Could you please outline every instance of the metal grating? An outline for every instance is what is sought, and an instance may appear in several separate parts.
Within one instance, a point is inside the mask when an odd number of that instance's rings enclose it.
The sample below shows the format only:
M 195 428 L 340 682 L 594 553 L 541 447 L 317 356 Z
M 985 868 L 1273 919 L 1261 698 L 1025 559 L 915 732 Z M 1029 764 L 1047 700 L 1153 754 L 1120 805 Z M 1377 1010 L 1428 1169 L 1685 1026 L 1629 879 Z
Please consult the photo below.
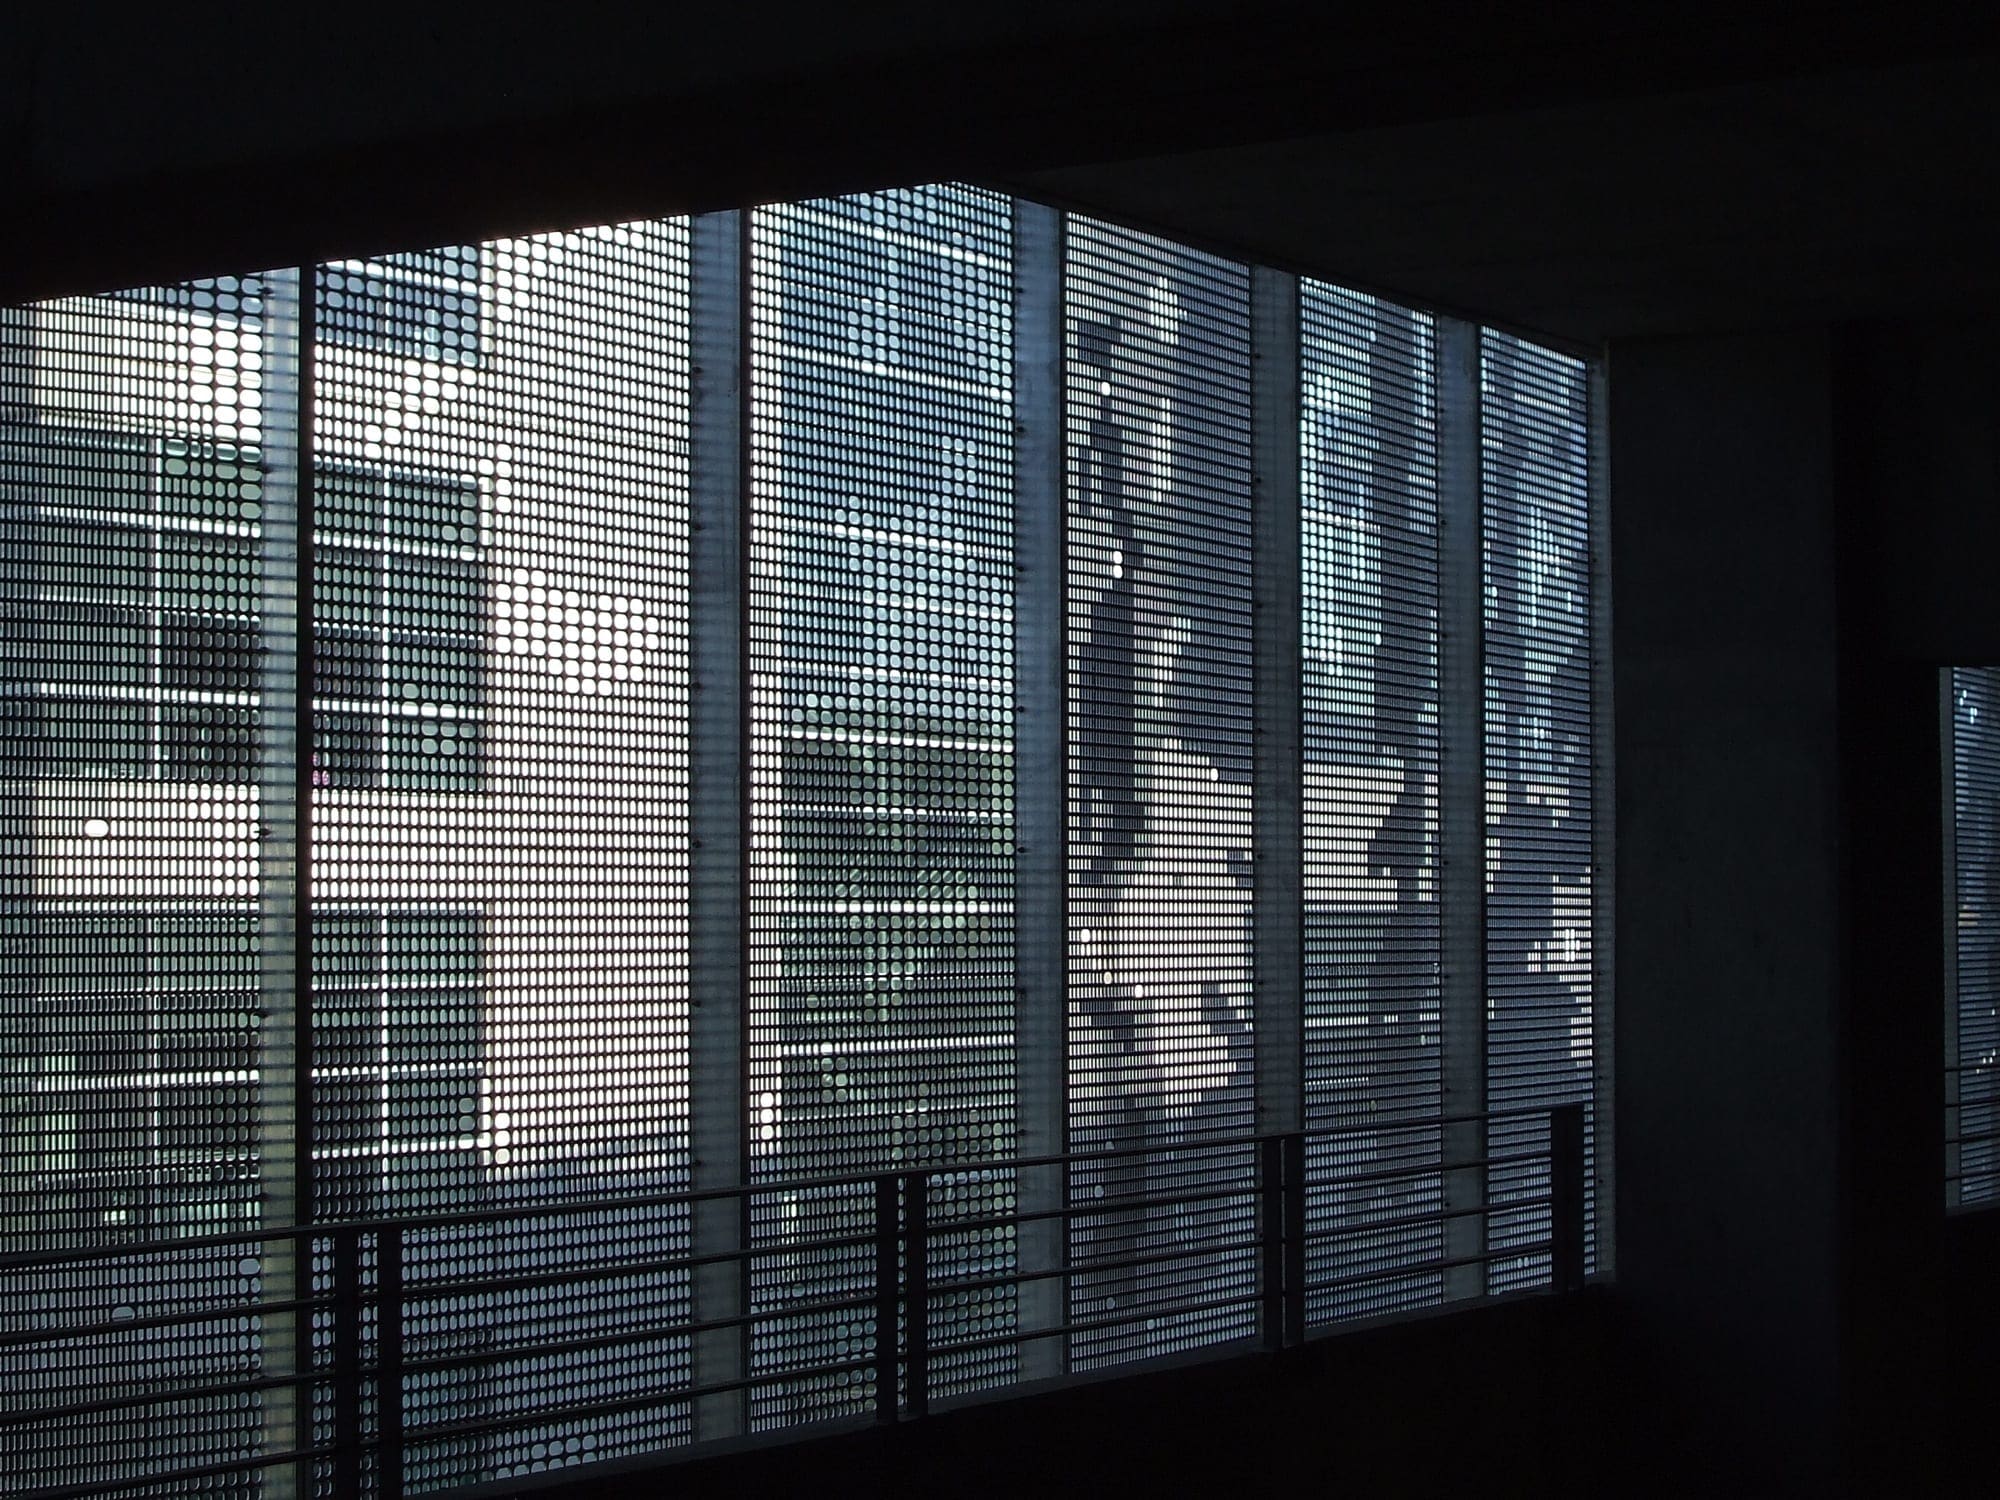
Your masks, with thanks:
M 1012 1176 L 978 1165 L 1013 1154 L 1011 224 L 1008 200 L 969 188 L 933 187 L 767 209 L 751 217 L 749 623 L 751 800 L 748 1029 L 752 1180 L 933 1166 L 933 1221 L 1010 1209 Z M 801 1239 L 870 1232 L 874 1199 L 866 1185 L 753 1200 L 751 1285 L 754 1373 L 867 1353 L 866 1309 L 784 1316 L 788 1301 L 867 1294 L 874 1278 L 870 1247 L 792 1249 Z M 754 1394 L 753 1425 L 769 1426 L 868 1409 L 872 1371 L 774 1381 Z M 937 1296 L 931 1316 L 934 1337 L 968 1339 L 1011 1329 L 1015 1294 L 1013 1288 Z M 1012 1232 L 942 1236 L 931 1269 L 936 1280 L 1012 1265 Z M 1012 1349 L 941 1360 L 931 1377 L 940 1394 L 1010 1379 Z
M 1587 373 L 1581 361 L 1490 331 L 1483 336 L 1481 390 L 1486 672 L 1486 943 L 1488 1014 L 1487 1098 L 1495 1112 L 1591 1101 L 1594 1075 L 1592 1018 L 1593 754 Z M 1548 1253 L 1527 1248 L 1550 1235 L 1549 1209 L 1527 1204 L 1549 1193 L 1546 1162 L 1495 1165 L 1489 1173 L 1489 1244 L 1522 1252 L 1491 1267 L 1489 1288 L 1497 1293 L 1539 1283 L 1549 1276 Z M 1545 1119 L 1496 1120 L 1488 1137 L 1495 1158 L 1543 1150 L 1548 1146 Z
M 1947 1020 L 1952 1046 L 1947 1062 L 1950 1202 L 1957 1206 L 1984 1205 L 2000 1199 L 2000 669 L 1960 667 L 1950 671 L 1951 823 L 1954 985 Z
M 144 302 L 95 296 L 0 314 L 0 834 L 9 854 L 0 875 L 0 1002 L 7 1041 L 0 1157 L 0 1251 L 88 1250 L 159 1242 L 163 1249 L 127 1263 L 84 1258 L 0 1292 L 0 1332 L 161 1318 L 160 1326 L 0 1347 L 0 1375 L 11 1395 L 41 1406 L 153 1390 L 129 1410 L 0 1430 L 0 1468 L 50 1484 L 111 1483 L 255 1456 L 272 1406 L 269 1393 L 161 1396 L 199 1381 L 249 1381 L 266 1370 L 263 1345 L 287 1320 L 172 1321 L 174 1315 L 286 1288 L 293 1272 L 283 1245 L 175 1251 L 173 1241 L 290 1219 L 289 1080 L 258 1068 L 267 1049 L 289 1045 L 289 1019 L 262 1003 L 264 940 L 274 934 L 257 901 L 264 862 L 291 859 L 286 790 L 296 777 L 289 727 L 262 715 L 266 650 L 292 623 L 266 610 L 259 576 L 289 556 L 296 531 L 284 471 L 297 437 L 284 353 L 298 321 L 296 278 L 280 273 L 158 288 Z M 256 1472 L 218 1476 L 208 1494 L 253 1493 Z
M 1193 1200 L 1180 1205 L 1083 1213 L 1071 1225 L 1071 1318 L 1104 1326 L 1071 1342 L 1078 1368 L 1248 1336 L 1255 1329 L 1255 1265 L 1238 1237 L 1252 1221 L 1250 1155 L 1186 1149 L 1193 1139 L 1252 1130 L 1250 883 L 1251 834 L 1249 293 L 1247 268 L 1149 237 L 1071 218 L 1066 253 L 1069 460 L 1068 559 L 1070 922 L 1069 1128 L 1073 1150 L 1136 1150 L 1116 1163 L 1078 1166 L 1071 1179 L 1072 1202 L 1174 1192 Z M 1143 1261 L 1093 1272 L 1093 1261 Z
M 326 265 L 317 272 L 314 455 L 312 881 L 315 1206 L 319 1220 L 436 1214 L 675 1190 L 687 1184 L 687 230 L 682 222 L 636 224 Z M 415 1492 L 658 1447 L 685 1437 L 689 1413 L 664 1390 L 687 1379 L 687 1273 L 668 1271 L 493 1294 L 440 1288 L 445 1280 L 570 1269 L 685 1250 L 685 1209 L 490 1220 L 407 1237 L 405 1358 L 465 1361 L 407 1377 L 408 1485 Z M 538 1414 L 630 1390 L 637 1381 L 662 1387 L 660 1404 L 584 1425 Z M 513 1420 L 475 1437 L 424 1439 L 425 1425 Z M 604 1347 L 555 1355 L 544 1348 L 553 1337 L 602 1337 Z
M 1307 1265 L 1312 1285 L 1356 1280 L 1349 1289 L 1315 1293 L 1309 1314 L 1317 1321 L 1432 1304 L 1442 1295 L 1440 1272 L 1421 1267 L 1444 1253 L 1440 1221 L 1408 1223 L 1442 1207 L 1437 1117 L 1443 1109 L 1439 1001 L 1438 493 L 1432 320 L 1371 297 L 1306 280 L 1301 305 L 1301 518 L 1303 626 L 1305 1077 L 1307 1125 L 1365 1122 L 1364 1132 L 1312 1142 L 1308 1158 L 1308 1230 L 1320 1238 Z

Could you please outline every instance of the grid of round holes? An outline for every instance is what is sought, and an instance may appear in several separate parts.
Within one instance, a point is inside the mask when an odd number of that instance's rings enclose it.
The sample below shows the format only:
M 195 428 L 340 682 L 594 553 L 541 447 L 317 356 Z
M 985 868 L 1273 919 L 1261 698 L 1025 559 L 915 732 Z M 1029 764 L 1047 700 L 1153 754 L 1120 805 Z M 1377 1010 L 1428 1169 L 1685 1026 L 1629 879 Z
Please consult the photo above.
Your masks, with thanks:
M 1585 371 L 1581 362 L 1490 331 L 1482 336 L 1482 504 L 1485 561 L 1488 1105 L 1498 1111 L 1589 1100 L 1592 1092 L 1592 754 L 1588 431 Z M 1547 1238 L 1547 1209 L 1495 1213 L 1488 1221 L 1490 1247 L 1498 1251 Z M 1491 1201 L 1545 1195 L 1545 1165 L 1494 1168 L 1488 1177 Z M 1496 1155 L 1545 1150 L 1548 1127 L 1535 1119 L 1494 1123 L 1488 1149 Z M 1488 1285 L 1496 1292 L 1544 1283 L 1549 1271 L 1545 1252 L 1495 1262 Z
M 1434 379 L 1429 318 L 1364 295 L 1307 280 L 1301 288 L 1301 493 L 1304 792 L 1305 1084 L 1308 1123 L 1422 1119 L 1442 1108 L 1437 972 L 1441 956 L 1437 880 L 1437 517 Z M 1313 1140 L 1308 1154 L 1308 1233 L 1325 1237 L 1310 1251 L 1308 1286 L 1386 1272 L 1442 1254 L 1438 1224 L 1383 1231 L 1369 1225 L 1439 1208 L 1435 1126 Z M 1442 1293 L 1437 1272 L 1419 1271 L 1310 1300 L 1314 1321 L 1427 1305 Z M 1344 1175 L 1411 1167 L 1410 1177 L 1347 1187 Z
M 684 1271 L 510 1292 L 425 1293 L 421 1282 L 481 1264 L 552 1270 L 608 1257 L 658 1258 L 683 1242 L 679 1232 L 534 1211 L 539 1205 L 686 1185 L 688 229 L 657 221 L 543 236 L 387 260 L 383 283 L 452 274 L 479 294 L 475 344 L 385 336 L 343 298 L 349 265 L 321 268 L 316 416 L 316 571 L 315 978 L 321 1006 L 316 1094 L 320 1212 L 330 1218 L 521 1206 L 505 1230 L 408 1252 L 411 1335 L 440 1349 L 477 1333 L 483 1356 L 457 1376 L 412 1382 L 411 1486 L 434 1489 L 573 1459 L 645 1452 L 685 1440 L 686 1336 L 662 1332 L 688 1316 Z M 580 1428 L 539 1412 L 657 1385 L 660 1407 Z M 521 1425 L 480 1441 L 424 1441 L 422 1423 L 514 1414 Z M 611 1339 L 591 1354 L 551 1358 L 530 1381 L 528 1349 L 553 1337 Z M 339 1026 L 366 1014 L 373 1028 L 343 1052 Z
M 559 1220 L 530 1212 L 515 1220 L 428 1231 L 412 1238 L 406 1251 L 405 1353 L 412 1358 L 476 1357 L 466 1365 L 415 1379 L 405 1393 L 411 1436 L 410 1468 L 428 1489 L 529 1473 L 619 1454 L 650 1451 L 690 1437 L 689 1407 L 677 1394 L 689 1381 L 685 1328 L 689 1313 L 685 1276 L 668 1270 L 601 1275 L 606 1268 L 671 1260 L 688 1250 L 687 1210 L 673 1206 L 566 1212 Z M 658 1404 L 586 1422 L 561 1418 L 568 1407 L 637 1395 L 649 1389 L 659 1392 Z M 475 1289 L 480 1278 L 566 1273 L 588 1279 L 510 1292 L 503 1300 Z M 475 1439 L 424 1439 L 425 1425 L 512 1418 L 515 1425 Z M 597 1198 L 662 1190 L 663 1185 L 620 1177 L 595 1184 Z M 582 1349 L 553 1349 L 558 1342 L 606 1340 Z
M 0 912 L 4 1008 L 18 1019 L 1 1107 L 15 1125 L 0 1152 L 0 1248 L 17 1252 L 129 1244 L 256 1227 L 262 1207 L 258 922 L 259 782 L 291 774 L 259 746 L 260 581 L 267 440 L 284 446 L 289 392 L 271 390 L 265 360 L 295 318 L 295 286 L 280 276 L 223 279 L 0 311 L 0 635 L 0 754 L 12 773 L 0 810 L 34 840 L 29 899 Z M 252 1305 L 267 1292 L 264 1263 L 254 1247 L 163 1251 L 128 1260 L 77 1263 L 11 1278 L 0 1305 L 7 1326 L 133 1320 L 202 1307 L 245 1307 L 244 1316 L 0 1351 L 0 1379 L 35 1405 L 96 1398 L 137 1380 L 182 1394 L 94 1418 L 91 1444 L 77 1444 L 73 1421 L 7 1429 L 5 1465 L 44 1484 L 110 1483 L 253 1454 L 261 1440 L 258 1397 L 187 1394 L 259 1372 L 261 1338 Z
M 117 297 L 82 298 L 0 313 L 0 339 L 33 353 L 8 365 L 13 415 L 0 422 L 0 543 L 10 564 L 0 579 L 0 745 L 12 765 L 37 767 L 44 776 L 249 782 L 257 761 L 255 697 L 258 671 L 256 596 L 267 409 L 265 368 L 272 325 L 288 321 L 292 289 L 279 278 L 232 278 Z
M 1251 1181 L 1247 1154 L 1198 1149 L 1199 1136 L 1246 1132 L 1252 1127 L 1250 1005 L 1250 477 L 1248 278 L 1246 268 L 1141 235 L 1070 219 L 1067 256 L 1069 499 L 1067 538 L 1070 766 L 1070 1137 L 1077 1149 L 1154 1146 L 1127 1166 L 1073 1173 L 1077 1195 L 1183 1195 Z M 1225 1198 L 1199 1204 L 1090 1214 L 1072 1228 L 1072 1315 L 1122 1321 L 1076 1340 L 1075 1359 L 1085 1366 L 1241 1336 L 1252 1325 L 1250 1309 L 1180 1310 L 1252 1291 L 1253 1267 L 1241 1249 L 1207 1248 L 1251 1227 L 1247 1200 Z M 1139 1268 L 1090 1273 L 1090 1260 L 1156 1254 L 1179 1244 L 1189 1253 Z
M 770 1178 L 1004 1157 L 1014 1150 L 1012 1082 L 1010 215 L 1006 200 L 967 188 L 933 187 L 761 211 L 752 220 L 751 786 L 750 1077 L 754 1177 Z M 873 1275 L 866 1251 L 771 1254 L 753 1265 L 753 1297 L 774 1312 L 792 1298 L 864 1291 Z M 756 1368 L 768 1372 L 866 1354 L 865 1314 L 772 1319 L 753 1333 Z M 866 1190 L 772 1197 L 752 1206 L 757 1244 L 867 1229 L 873 1201 Z M 775 1384 L 757 1394 L 754 1421 L 768 1426 L 865 1408 L 869 1386 L 861 1374 Z M 937 1340 L 1008 1332 L 1013 1300 L 1009 1293 L 963 1298 L 940 1317 Z M 933 1378 L 940 1393 L 1008 1378 L 1012 1351 L 939 1364 Z M 989 1214 L 1012 1206 L 1012 1181 L 994 1175 L 954 1191 Z
M 1993 937 L 2000 914 L 1994 911 L 1995 896 L 2000 893 L 2000 847 L 1996 847 L 2000 816 L 2000 671 L 1983 668 L 1954 668 L 1949 678 L 1952 697 L 1952 801 L 1954 874 L 1955 1010 L 1955 1053 L 1947 1061 L 1955 1068 L 1956 1136 L 1972 1137 L 1950 1147 L 1948 1170 L 1957 1177 L 1950 1202 L 1968 1205 L 1989 1202 L 2000 1193 L 2000 1141 L 1987 1136 L 2000 1124 L 2000 960 Z

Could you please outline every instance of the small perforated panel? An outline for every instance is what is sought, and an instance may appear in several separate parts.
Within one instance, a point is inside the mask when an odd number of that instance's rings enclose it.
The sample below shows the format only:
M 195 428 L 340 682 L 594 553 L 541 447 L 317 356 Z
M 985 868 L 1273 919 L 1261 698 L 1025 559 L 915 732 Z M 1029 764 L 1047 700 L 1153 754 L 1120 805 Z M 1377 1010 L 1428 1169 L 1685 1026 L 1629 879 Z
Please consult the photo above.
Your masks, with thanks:
M 1582 362 L 1490 331 L 1482 336 L 1482 489 L 1485 562 L 1488 1104 L 1496 1112 L 1591 1101 L 1593 1085 L 1592 981 L 1593 761 L 1587 380 Z M 1488 1218 L 1493 1250 L 1547 1240 L 1547 1208 L 1501 1209 Z M 1492 1168 L 1488 1193 L 1495 1204 L 1547 1194 L 1548 1168 L 1540 1163 Z M 1546 1117 L 1494 1122 L 1488 1144 L 1496 1157 L 1547 1149 Z M 1494 1263 L 1490 1284 L 1495 1292 L 1541 1283 L 1548 1275 L 1547 1253 L 1528 1253 Z
M 1440 1207 L 1438 1128 L 1422 1122 L 1441 1113 L 1439 980 L 1437 625 L 1438 541 L 1435 379 L 1429 318 L 1376 299 L 1306 280 L 1301 303 L 1301 495 L 1304 794 L 1304 993 L 1306 1126 L 1364 1121 L 1402 1127 L 1313 1139 L 1308 1145 L 1308 1230 L 1315 1238 L 1307 1274 L 1315 1288 L 1345 1279 L 1383 1277 L 1313 1296 L 1313 1319 L 1371 1314 L 1433 1302 L 1442 1291 L 1436 1270 L 1388 1276 L 1398 1266 L 1439 1258 L 1443 1226 L 1369 1227 L 1384 1219 L 1407 1220 Z
M 1070 1137 L 1076 1151 L 1140 1149 L 1137 1155 L 1072 1173 L 1074 1199 L 1202 1195 L 1202 1201 L 1086 1214 L 1072 1224 L 1072 1319 L 1108 1325 L 1072 1340 L 1078 1366 L 1181 1349 L 1249 1334 L 1255 1271 L 1243 1239 L 1253 1221 L 1249 1202 L 1225 1191 L 1253 1183 L 1249 1153 L 1196 1148 L 1197 1139 L 1253 1129 L 1250 910 L 1250 475 L 1248 270 L 1157 239 L 1071 218 L 1066 255 L 1069 474 L 1067 620 L 1069 665 Z M 1149 1261 L 1092 1272 L 1092 1261 Z
M 1954 1046 L 1946 1065 L 1954 1070 L 1948 1095 L 1955 1107 L 1946 1129 L 1956 1141 L 1948 1155 L 1948 1170 L 1956 1179 L 1948 1201 L 1960 1205 L 1987 1204 L 2000 1197 L 2000 670 L 1984 667 L 1951 670 L 1951 800 L 1954 903 L 1955 990 L 1951 997 Z
M 768 209 L 752 216 L 751 336 L 749 1077 L 752 1181 L 935 1165 L 933 1219 L 1001 1212 L 1012 1205 L 1012 1178 L 979 1164 L 1013 1154 L 1011 230 L 1007 200 L 967 188 L 933 187 Z M 800 1298 L 866 1297 L 874 1279 L 869 1246 L 813 1251 L 801 1240 L 871 1233 L 874 1200 L 866 1182 L 852 1189 L 774 1194 L 753 1201 L 752 1304 L 773 1315 Z M 753 1330 L 753 1370 L 767 1373 L 865 1356 L 873 1345 L 868 1309 L 765 1318 Z M 868 1409 L 873 1374 L 860 1371 L 770 1382 L 755 1393 L 753 1420 L 767 1426 Z M 1012 1291 L 941 1295 L 932 1310 L 932 1338 L 942 1341 L 1008 1331 Z M 990 1232 L 943 1236 L 931 1254 L 937 1279 L 1011 1265 L 1011 1237 Z M 932 1372 L 939 1394 L 1007 1379 L 1012 1350 L 941 1361 Z
M 263 1005 L 265 921 L 259 902 L 262 861 L 289 864 L 291 819 L 267 794 L 296 780 L 289 724 L 263 720 L 265 646 L 292 624 L 265 609 L 262 576 L 290 566 L 295 529 L 290 491 L 273 480 L 296 444 L 295 391 L 282 384 L 297 320 L 296 277 L 274 273 L 0 311 L 0 939 L 0 1112 L 0 1253 L 162 1243 L 160 1253 L 14 1272 L 0 1286 L 0 1331 L 14 1332 L 167 1317 L 163 1326 L 0 1347 L 0 1381 L 13 1401 L 40 1406 L 153 1390 L 131 1410 L 0 1429 L 0 1471 L 50 1485 L 129 1481 L 181 1467 L 253 1460 L 262 1442 L 265 1395 L 173 1397 L 194 1382 L 253 1378 L 263 1372 L 264 1319 L 174 1322 L 171 1315 L 286 1293 L 287 1257 L 268 1244 L 176 1251 L 174 1241 L 289 1221 L 294 1203 L 288 1078 L 259 1060 L 290 1045 L 289 1022 Z M 205 1494 L 254 1494 L 259 1475 L 251 1468 L 214 1478 Z
M 502 1293 L 443 1290 L 440 1282 L 674 1255 L 687 1245 L 684 1209 L 532 1216 L 531 1207 L 686 1186 L 688 333 L 687 226 L 663 221 L 323 265 L 317 273 L 312 938 L 315 1208 L 321 1221 L 523 1206 L 523 1215 L 409 1238 L 406 1359 L 475 1356 L 457 1367 L 407 1377 L 408 1485 L 421 1491 L 659 1447 L 685 1436 L 687 1412 L 669 1393 L 687 1378 L 687 1274 L 666 1271 Z M 537 1418 L 539 1411 L 658 1388 L 660 1404 L 585 1423 Z M 470 1438 L 426 1440 L 425 1425 L 510 1418 L 520 1423 Z M 556 1338 L 604 1340 L 574 1353 L 549 1347 Z

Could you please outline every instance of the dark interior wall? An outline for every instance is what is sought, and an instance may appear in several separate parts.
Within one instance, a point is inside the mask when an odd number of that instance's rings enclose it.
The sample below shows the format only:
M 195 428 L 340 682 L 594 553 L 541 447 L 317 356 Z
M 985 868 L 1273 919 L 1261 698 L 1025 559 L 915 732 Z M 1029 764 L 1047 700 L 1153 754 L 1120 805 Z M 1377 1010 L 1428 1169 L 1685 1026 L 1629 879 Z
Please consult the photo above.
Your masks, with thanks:
M 1993 587 L 1993 560 L 2000 555 L 2000 378 L 1990 317 L 1849 326 L 1839 332 L 1836 403 L 1840 460 L 1834 498 L 1841 553 L 1843 821 L 1845 1084 L 1841 1099 L 1845 1198 L 1842 1222 L 1849 1460 L 1862 1487 L 1940 1490 L 1968 1458 L 2000 1394 L 2000 1212 L 1946 1213 L 1943 1102 L 1945 947 L 1953 903 L 1943 863 L 1942 809 L 1949 785 L 1942 761 L 1940 665 L 2000 662 L 2000 596 Z
M 2000 663 L 2000 589 L 1995 588 L 1995 560 L 2000 558 L 2000 312 L 1881 322 L 1843 329 L 1843 366 L 1849 393 L 1842 406 L 1856 466 L 1866 466 L 1866 484 L 1851 506 L 1849 527 L 1856 552 L 1867 564 L 1854 571 L 1854 585 L 1875 638 L 1857 637 L 1857 645 L 1883 656 L 1946 663 Z
M 1837 1392 L 1836 1131 L 1840 809 L 1830 341 L 1823 329 L 1613 344 L 1609 376 L 1618 865 L 1616 1071 L 1620 1288 L 1645 1351 L 1696 1404 L 1695 1446 L 1740 1448 L 1791 1474 L 1827 1462 Z

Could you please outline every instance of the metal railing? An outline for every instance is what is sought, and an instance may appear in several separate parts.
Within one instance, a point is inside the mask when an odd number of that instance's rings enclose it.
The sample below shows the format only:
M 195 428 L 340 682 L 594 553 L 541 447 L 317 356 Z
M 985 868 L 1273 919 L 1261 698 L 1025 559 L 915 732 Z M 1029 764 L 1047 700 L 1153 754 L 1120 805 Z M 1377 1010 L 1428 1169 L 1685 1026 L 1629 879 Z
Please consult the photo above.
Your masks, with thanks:
M 1502 1262 L 1546 1264 L 1539 1291 L 1573 1293 L 1586 1279 L 1590 1185 L 1585 1105 L 1457 1118 L 1421 1118 L 1178 1143 L 1183 1158 L 1211 1153 L 1228 1165 L 1161 1191 L 1118 1192 L 1046 1206 L 954 1213 L 941 1185 L 973 1174 L 1017 1184 L 1039 1169 L 1062 1177 L 1157 1155 L 1160 1145 L 592 1200 L 511 1205 L 455 1215 L 302 1226 L 0 1257 L 0 1372 L 14 1363 L 0 1415 L 0 1465 L 43 1500 L 264 1472 L 266 1493 L 404 1494 L 503 1477 L 552 1459 L 474 1458 L 459 1476 L 411 1472 L 410 1453 L 512 1435 L 523 1451 L 552 1447 L 536 1440 L 641 1412 L 655 1420 L 639 1451 L 694 1445 L 697 1402 L 733 1399 L 738 1430 L 782 1431 L 785 1421 L 745 1419 L 753 1393 L 833 1381 L 838 1415 L 887 1424 L 926 1416 L 940 1394 L 1006 1394 L 1006 1357 L 1040 1341 L 1064 1351 L 1160 1317 L 1210 1317 L 1212 1330 L 1182 1353 L 1289 1349 L 1344 1322 L 1327 1302 L 1394 1284 L 1404 1307 L 1484 1299 L 1447 1293 L 1447 1272 Z M 868 1205 L 866 1226 L 778 1239 L 749 1233 L 752 1206 L 844 1191 Z M 549 1386 L 526 1409 L 439 1414 L 438 1383 L 504 1369 L 545 1371 Z M 940 1299 L 997 1296 L 1018 1309 L 1025 1288 L 1050 1283 L 1060 1315 L 1042 1325 L 955 1333 L 936 1319 Z M 578 1219 L 595 1215 L 606 1225 L 646 1223 L 672 1244 L 670 1254 L 588 1254 L 582 1264 L 556 1265 Z M 1077 1286 L 1123 1273 L 1138 1287 L 1150 1268 L 1222 1267 L 1209 1285 L 1093 1311 Z M 1191 1210 L 1218 1232 L 1193 1243 L 1175 1231 L 1078 1249 L 1079 1223 Z M 982 1235 L 1017 1252 L 1026 1227 L 1054 1226 L 1052 1264 L 940 1264 L 940 1246 Z M 230 1266 L 245 1283 L 249 1265 L 288 1264 L 295 1296 L 203 1294 L 202 1265 Z M 745 1244 L 705 1255 L 687 1252 L 694 1205 L 721 1201 L 741 1210 Z M 665 1343 L 669 1365 L 608 1394 L 580 1360 Z M 1445 1174 L 1496 1170 L 1541 1189 L 1452 1209 L 1438 1188 Z M 1445 1161 L 1445 1126 L 1504 1122 L 1508 1138 L 1541 1137 L 1531 1148 Z M 833 1255 L 838 1285 L 742 1294 L 761 1270 Z M 1403 1136 L 1432 1158 L 1368 1166 L 1363 1149 L 1313 1168 L 1308 1143 L 1334 1148 Z M 552 1329 L 547 1294 L 600 1289 L 609 1326 Z M 818 1318 L 865 1336 L 801 1341 L 791 1357 L 753 1331 Z M 718 1314 L 695 1306 L 696 1274 L 717 1265 L 734 1271 L 738 1309 Z M 235 1451 L 203 1452 L 193 1438 L 222 1409 L 251 1411 Z M 1000 1371 L 941 1392 L 940 1362 L 999 1356 Z M 177 1266 L 190 1280 L 149 1307 L 130 1288 Z M 732 1356 L 718 1375 L 695 1358 L 696 1343 L 723 1333 Z M 236 1352 L 233 1368 L 201 1374 L 223 1329 Z M 511 1258 L 479 1245 L 481 1231 L 524 1237 Z M 1456 1220 L 1485 1221 L 1470 1252 L 1445 1227 Z M 1492 1230 L 1500 1217 L 1547 1228 L 1528 1238 Z M 185 1427 L 184 1452 L 161 1436 L 163 1410 Z M 655 1293 L 652 1311 L 629 1300 L 636 1284 Z M 1352 1213 L 1340 1206 L 1358 1197 L 1387 1207 Z M 110 1383 L 122 1348 L 129 1382 Z

